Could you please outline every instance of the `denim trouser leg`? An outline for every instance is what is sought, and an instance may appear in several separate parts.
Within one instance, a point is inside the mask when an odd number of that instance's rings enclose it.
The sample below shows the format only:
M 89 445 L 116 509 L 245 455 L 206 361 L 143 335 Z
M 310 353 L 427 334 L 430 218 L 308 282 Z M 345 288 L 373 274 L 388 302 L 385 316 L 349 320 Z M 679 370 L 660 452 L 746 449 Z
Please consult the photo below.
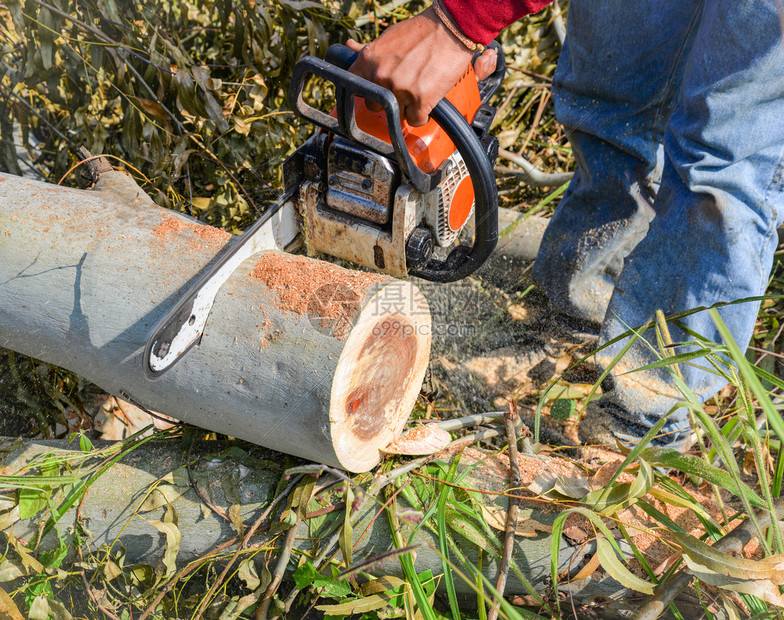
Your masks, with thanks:
M 623 259 L 646 233 L 653 214 L 652 206 L 661 175 L 663 156 L 661 142 L 697 22 L 701 0 L 572 0 L 569 7 L 568 34 L 555 77 L 553 95 L 559 120 L 565 127 L 577 161 L 577 173 L 548 227 L 532 274 L 557 307 L 572 315 L 601 324 L 616 279 L 623 265 Z
M 684 69 L 683 79 L 664 139 L 665 166 L 649 232 L 626 259 L 603 322 L 600 344 L 646 321 L 660 308 L 666 314 L 764 293 L 777 243 L 776 227 L 784 220 L 784 54 L 777 0 L 706 0 Z M 633 346 L 618 372 L 613 373 L 614 387 L 609 398 L 626 410 L 627 421 L 649 427 L 683 397 L 676 392 L 666 370 L 620 375 L 625 371 L 656 359 L 650 349 L 639 343 Z M 719 312 L 742 349 L 750 340 L 758 310 L 758 302 L 722 307 Z M 703 402 L 727 382 L 698 366 L 680 365 L 686 383 Z M 700 312 L 682 321 L 691 330 L 717 342 L 721 339 L 707 312 Z M 603 350 L 597 357 L 604 367 L 621 348 L 623 341 Z M 664 431 L 688 425 L 684 409 L 673 415 Z M 676 342 L 692 339 L 683 331 L 675 328 L 672 334 Z

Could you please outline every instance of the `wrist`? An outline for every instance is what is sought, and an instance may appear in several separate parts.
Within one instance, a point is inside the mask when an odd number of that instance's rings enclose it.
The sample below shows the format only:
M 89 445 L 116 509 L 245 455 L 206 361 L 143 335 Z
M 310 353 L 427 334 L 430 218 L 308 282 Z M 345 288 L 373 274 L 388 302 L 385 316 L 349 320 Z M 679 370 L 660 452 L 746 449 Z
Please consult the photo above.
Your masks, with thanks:
M 482 52 L 486 49 L 483 44 L 475 41 L 468 37 L 455 20 L 450 12 L 445 6 L 442 0 L 432 0 L 432 5 L 431 7 L 442 24 L 465 48 L 472 52 Z
M 436 45 L 441 49 L 448 50 L 454 54 L 459 54 L 465 56 L 468 62 L 472 59 L 473 53 L 447 26 L 439 17 L 436 13 L 435 8 L 431 5 L 416 16 L 427 21 L 432 32 L 437 39 Z

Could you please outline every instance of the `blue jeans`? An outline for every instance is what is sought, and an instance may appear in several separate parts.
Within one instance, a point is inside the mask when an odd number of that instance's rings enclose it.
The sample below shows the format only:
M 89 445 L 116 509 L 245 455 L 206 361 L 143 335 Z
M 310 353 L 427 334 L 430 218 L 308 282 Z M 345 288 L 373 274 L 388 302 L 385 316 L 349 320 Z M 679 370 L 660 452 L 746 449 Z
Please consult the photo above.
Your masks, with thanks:
M 549 224 L 534 269 L 534 277 L 556 306 L 568 313 L 601 324 L 599 345 L 651 319 L 658 308 L 666 314 L 764 294 L 777 242 L 777 228 L 784 218 L 784 52 L 777 0 L 572 0 L 569 7 L 567 40 L 558 65 L 553 92 L 557 116 L 566 129 L 578 164 L 574 180 Z M 636 343 L 612 374 L 606 398 L 618 405 L 626 421 L 641 435 L 682 398 L 665 369 L 621 374 L 657 359 L 644 343 Z M 721 308 L 719 312 L 742 349 L 749 344 L 760 304 L 745 303 Z M 703 402 L 727 382 L 702 367 L 680 364 L 686 383 Z M 720 343 L 721 337 L 707 312 L 699 312 L 682 321 L 688 329 Z M 689 426 L 685 409 L 673 413 L 664 431 L 675 434 Z M 598 364 L 605 369 L 626 342 L 622 340 L 597 354 Z M 670 324 L 675 342 L 692 339 L 686 332 Z

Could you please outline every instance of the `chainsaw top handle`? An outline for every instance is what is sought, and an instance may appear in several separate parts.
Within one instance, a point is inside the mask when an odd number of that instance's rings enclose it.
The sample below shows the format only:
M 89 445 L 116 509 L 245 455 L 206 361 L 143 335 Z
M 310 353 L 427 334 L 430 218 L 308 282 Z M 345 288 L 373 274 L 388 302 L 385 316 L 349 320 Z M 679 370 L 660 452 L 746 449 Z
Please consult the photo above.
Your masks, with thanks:
M 408 151 L 402 131 L 400 111 L 397 100 L 391 91 L 347 71 L 359 55 L 345 46 L 335 44 L 328 49 L 325 61 L 308 55 L 295 65 L 288 93 L 289 101 L 297 114 L 328 131 L 342 136 L 388 158 L 394 158 L 416 189 L 424 193 L 434 190 L 442 180 L 443 172 L 441 167 L 431 173 L 426 173 L 417 166 Z M 498 236 L 498 199 L 493 166 L 476 132 L 451 102 L 444 98 L 435 106 L 430 115 L 449 137 L 464 160 L 473 184 L 475 196 L 475 239 L 472 247 L 457 246 L 443 262 L 432 258 L 421 268 L 408 270 L 412 274 L 427 280 L 447 282 L 459 280 L 471 274 L 482 265 L 495 248 Z M 354 100 L 356 96 L 375 102 L 384 109 L 391 144 L 371 135 L 359 128 L 356 122 Z M 332 82 L 335 86 L 336 118 L 305 103 L 303 96 L 305 81 L 310 74 Z M 483 102 L 499 87 L 505 70 L 502 50 L 495 44 L 498 54 L 498 66 L 495 73 L 478 85 Z

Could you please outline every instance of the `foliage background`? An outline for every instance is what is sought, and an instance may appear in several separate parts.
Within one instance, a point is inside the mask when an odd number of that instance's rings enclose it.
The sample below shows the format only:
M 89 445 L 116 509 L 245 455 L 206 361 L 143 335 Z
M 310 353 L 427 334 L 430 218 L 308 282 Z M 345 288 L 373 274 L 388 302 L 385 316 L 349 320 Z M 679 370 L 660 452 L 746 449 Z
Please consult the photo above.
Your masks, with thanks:
M 300 123 L 287 109 L 285 93 L 294 63 L 305 53 L 322 56 L 329 45 L 354 37 L 366 41 L 387 24 L 418 11 L 424 4 L 395 2 L 380 6 L 376 2 L 289 0 L 276 1 L 234 0 L 131 2 L 127 0 L 52 0 L 52 4 L 37 0 L 9 0 L 2 24 L 3 45 L 0 63 L 2 146 L 0 168 L 18 174 L 24 172 L 16 154 L 20 146 L 30 151 L 31 167 L 56 182 L 75 162 L 74 148 L 85 145 L 93 154 L 112 153 L 140 172 L 146 189 L 159 204 L 191 213 L 214 225 L 235 231 L 261 212 L 281 182 L 280 164 L 307 136 L 311 128 Z M 558 53 L 554 34 L 546 34 L 547 14 L 531 22 L 513 27 L 503 36 L 513 65 L 550 74 Z M 506 106 L 512 132 L 537 112 L 536 106 L 519 106 L 520 88 Z M 506 134 L 506 147 L 515 141 Z M 515 90 L 515 79 L 506 88 Z

